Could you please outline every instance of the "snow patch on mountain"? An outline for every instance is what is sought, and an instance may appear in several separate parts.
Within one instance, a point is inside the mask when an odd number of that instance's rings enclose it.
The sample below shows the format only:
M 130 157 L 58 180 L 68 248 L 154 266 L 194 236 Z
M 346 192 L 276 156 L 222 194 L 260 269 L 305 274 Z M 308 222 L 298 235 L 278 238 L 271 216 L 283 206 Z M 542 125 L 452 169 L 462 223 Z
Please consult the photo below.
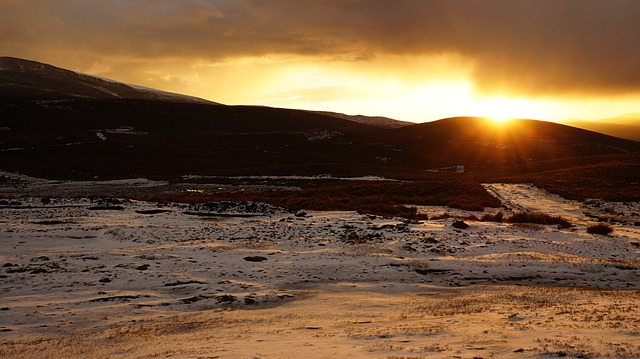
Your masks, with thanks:
M 273 176 L 269 175 L 255 176 L 209 176 L 195 175 L 191 174 L 180 177 L 184 180 L 209 179 L 222 179 L 253 180 L 330 180 L 353 181 L 362 181 L 385 182 L 396 182 L 401 180 L 372 175 L 353 177 L 335 177 L 330 174 L 311 176 L 296 175 L 282 176 Z
M 29 91 L 34 97 L 57 98 L 94 98 L 99 99 L 110 98 L 159 100 L 207 104 L 211 105 L 218 103 L 199 98 L 125 83 L 106 78 L 65 69 L 46 64 L 33 61 L 9 57 L 0 57 L 0 87 L 11 93 Z

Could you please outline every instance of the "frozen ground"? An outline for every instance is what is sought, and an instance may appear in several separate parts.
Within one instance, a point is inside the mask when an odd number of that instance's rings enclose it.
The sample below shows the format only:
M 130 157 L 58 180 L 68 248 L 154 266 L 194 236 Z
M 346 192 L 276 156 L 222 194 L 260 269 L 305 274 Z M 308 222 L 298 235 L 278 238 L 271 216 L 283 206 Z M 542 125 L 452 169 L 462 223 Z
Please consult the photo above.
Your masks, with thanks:
M 320 212 L 292 213 L 260 204 L 221 204 L 209 206 L 164 205 L 122 200 L 56 199 L 25 198 L 0 204 L 0 357 L 266 358 L 283 357 L 509 357 L 640 357 L 640 260 L 639 203 L 570 202 L 528 185 L 486 185 L 509 209 L 538 211 L 570 218 L 575 227 L 564 231 L 551 226 L 471 222 L 466 230 L 451 227 L 455 219 L 415 222 L 362 215 L 354 212 Z M 585 227 L 600 217 L 617 221 L 612 236 L 588 235 Z M 449 211 L 445 208 L 422 208 L 428 212 Z
M 212 176 L 191 175 L 182 176 L 182 180 L 190 181 L 201 180 L 207 183 L 172 183 L 141 178 L 118 180 L 102 180 L 96 179 L 89 181 L 47 180 L 0 170 L 0 196 L 23 196 L 25 193 L 35 197 L 87 197 L 99 194 L 103 196 L 137 196 L 184 193 L 214 193 L 219 191 L 258 190 L 285 189 L 294 190 L 300 188 L 285 182 L 300 181 L 323 181 L 398 182 L 397 180 L 376 176 L 344 177 L 334 177 L 330 175 L 304 176 Z M 115 131 L 127 129 L 115 129 Z

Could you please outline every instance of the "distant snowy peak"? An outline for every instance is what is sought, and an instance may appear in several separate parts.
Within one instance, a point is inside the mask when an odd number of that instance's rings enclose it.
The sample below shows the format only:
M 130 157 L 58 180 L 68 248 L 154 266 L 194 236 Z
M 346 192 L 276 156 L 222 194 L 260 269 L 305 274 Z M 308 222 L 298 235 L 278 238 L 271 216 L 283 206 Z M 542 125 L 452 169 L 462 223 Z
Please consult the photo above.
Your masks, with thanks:
M 410 125 L 414 125 L 416 123 L 410 122 L 397 120 L 385 117 L 378 116 L 348 115 L 339 113 L 324 111 L 309 111 L 311 112 L 331 117 L 333 117 L 373 126 L 392 129 L 403 127 Z
M 68 70 L 39 62 L 9 57 L 0 57 L 0 96 L 56 99 L 61 98 L 130 99 L 160 100 L 167 101 L 212 104 L 216 103 L 199 98 L 123 83 L 108 79 Z

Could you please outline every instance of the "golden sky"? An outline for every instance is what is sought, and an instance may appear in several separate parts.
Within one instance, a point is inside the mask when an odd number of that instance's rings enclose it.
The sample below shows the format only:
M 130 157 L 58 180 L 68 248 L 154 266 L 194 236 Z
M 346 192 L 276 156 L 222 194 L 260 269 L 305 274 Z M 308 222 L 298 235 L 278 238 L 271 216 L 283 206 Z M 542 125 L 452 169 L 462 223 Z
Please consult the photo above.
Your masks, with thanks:
M 245 104 L 333 111 L 351 114 L 378 115 L 418 122 L 463 115 L 522 117 L 550 120 L 607 118 L 640 111 L 640 0 L 214 0 L 0 0 L 0 55 L 26 58 L 125 82 L 193 95 L 227 104 Z

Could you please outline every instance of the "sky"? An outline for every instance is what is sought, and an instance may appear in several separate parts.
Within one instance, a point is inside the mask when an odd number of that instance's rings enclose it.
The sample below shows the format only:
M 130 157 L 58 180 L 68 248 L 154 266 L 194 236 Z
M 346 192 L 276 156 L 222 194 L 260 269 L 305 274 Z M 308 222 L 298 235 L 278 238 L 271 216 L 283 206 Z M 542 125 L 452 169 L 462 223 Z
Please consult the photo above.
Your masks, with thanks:
M 554 121 L 577 118 L 591 120 L 640 112 L 640 0 L 217 0 L 0 0 L 0 55 L 24 58 L 120 81 L 201 97 L 225 104 L 261 105 L 390 117 L 416 123 L 463 115 L 531 118 Z

